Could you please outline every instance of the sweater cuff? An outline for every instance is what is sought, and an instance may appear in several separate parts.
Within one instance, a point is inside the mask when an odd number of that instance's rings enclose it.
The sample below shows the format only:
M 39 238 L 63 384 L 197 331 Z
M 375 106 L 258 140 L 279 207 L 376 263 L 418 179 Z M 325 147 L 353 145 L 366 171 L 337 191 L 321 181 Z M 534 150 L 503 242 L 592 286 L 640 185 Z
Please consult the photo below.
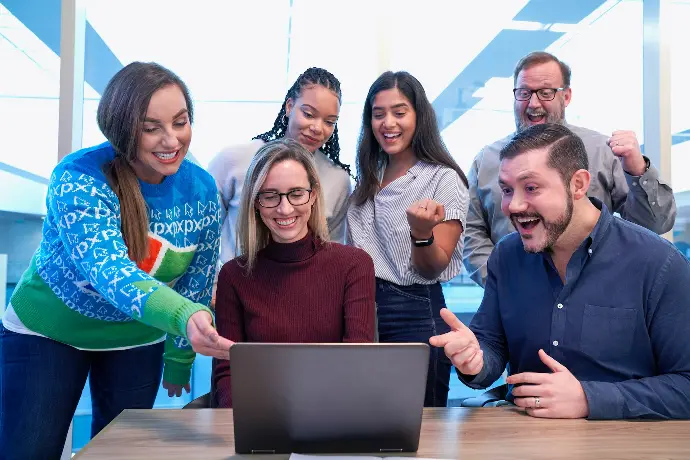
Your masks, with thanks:
M 589 411 L 588 419 L 593 420 L 615 420 L 624 418 L 623 411 L 625 402 L 623 396 L 615 383 L 608 382 L 586 381 L 582 381 L 581 384 L 587 400 Z
M 163 380 L 169 383 L 182 386 L 188 384 L 190 381 L 192 364 L 189 364 L 166 360 L 164 364 Z

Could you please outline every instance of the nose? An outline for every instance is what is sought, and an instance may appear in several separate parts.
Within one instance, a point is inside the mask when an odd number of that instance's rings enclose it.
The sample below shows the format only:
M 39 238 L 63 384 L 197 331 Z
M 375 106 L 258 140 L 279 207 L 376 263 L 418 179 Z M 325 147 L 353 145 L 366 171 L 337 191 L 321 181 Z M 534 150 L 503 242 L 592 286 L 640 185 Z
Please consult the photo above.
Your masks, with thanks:
M 508 213 L 511 214 L 525 212 L 527 208 L 527 202 L 523 198 L 520 193 L 516 193 L 514 192 L 511 197 L 508 197 L 508 201 L 507 205 Z
M 386 114 L 383 119 L 383 125 L 384 129 L 389 129 L 394 127 L 395 125 L 395 119 L 390 114 Z
M 161 143 L 165 149 L 173 149 L 178 147 L 179 143 L 177 138 L 175 134 L 169 130 L 165 129 Z
M 310 129 L 313 133 L 317 134 L 321 134 L 323 130 L 322 121 L 318 119 L 314 120 L 310 127 Z
M 537 93 L 532 93 L 528 104 L 530 108 L 538 108 L 542 106 L 541 102 L 538 98 Z
M 276 209 L 278 213 L 283 215 L 287 215 L 293 212 L 294 208 L 289 202 L 287 195 L 282 195 L 280 196 L 281 200 L 279 204 Z

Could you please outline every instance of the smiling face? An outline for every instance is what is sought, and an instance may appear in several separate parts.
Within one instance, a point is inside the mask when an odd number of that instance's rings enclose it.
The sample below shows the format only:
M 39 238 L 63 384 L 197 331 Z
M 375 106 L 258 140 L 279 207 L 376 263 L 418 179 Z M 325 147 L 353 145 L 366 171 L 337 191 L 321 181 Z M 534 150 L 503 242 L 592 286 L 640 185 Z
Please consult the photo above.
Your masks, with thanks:
M 528 252 L 540 252 L 551 249 L 568 227 L 573 217 L 573 197 L 569 187 L 564 184 L 562 177 L 557 170 L 548 166 L 549 148 L 542 148 L 520 154 L 515 157 L 501 161 L 499 173 L 499 182 L 502 192 L 501 210 L 511 221 L 521 236 L 524 248 Z
M 151 98 L 146 113 L 139 140 L 136 160 L 131 164 L 138 178 L 145 182 L 156 184 L 161 183 L 165 177 L 175 174 L 179 168 L 188 150 L 192 135 L 185 97 L 177 85 L 169 85 L 156 91 Z
M 372 112 L 371 127 L 375 138 L 383 151 L 389 155 L 397 155 L 401 156 L 414 155 L 412 148 L 412 143 L 416 129 L 416 113 L 410 101 L 396 88 L 381 91 L 375 95 L 372 105 Z
M 308 150 L 313 153 L 324 145 L 332 135 L 339 115 L 340 104 L 337 95 L 331 90 L 321 85 L 315 84 L 302 88 L 299 96 L 295 99 L 289 98 L 286 102 L 285 106 L 288 123 L 286 137 L 296 140 Z
M 565 88 L 564 90 L 556 92 L 554 99 L 550 101 L 543 101 L 539 99 L 536 93 L 532 93 L 531 98 L 526 101 L 514 100 L 514 113 L 517 132 L 521 131 L 533 125 L 547 123 L 563 123 L 565 119 L 565 110 L 571 99 L 571 88 Z M 515 82 L 515 88 L 522 88 L 533 90 L 548 88 L 552 89 L 564 87 L 564 82 L 560 66 L 554 60 L 545 63 L 532 65 L 520 71 Z
M 312 189 L 306 169 L 300 162 L 293 160 L 285 160 L 275 164 L 271 167 L 261 188 L 254 206 L 259 212 L 261 219 L 269 230 L 274 241 L 281 243 L 290 243 L 298 241 L 306 236 L 308 231 L 308 224 L 317 194 L 314 189 L 311 193 L 307 190 Z M 261 206 L 260 201 L 269 206 L 279 203 L 274 207 Z M 284 194 L 291 193 L 290 197 L 283 195 L 275 196 L 279 193 Z M 295 202 L 304 204 L 290 204 Z

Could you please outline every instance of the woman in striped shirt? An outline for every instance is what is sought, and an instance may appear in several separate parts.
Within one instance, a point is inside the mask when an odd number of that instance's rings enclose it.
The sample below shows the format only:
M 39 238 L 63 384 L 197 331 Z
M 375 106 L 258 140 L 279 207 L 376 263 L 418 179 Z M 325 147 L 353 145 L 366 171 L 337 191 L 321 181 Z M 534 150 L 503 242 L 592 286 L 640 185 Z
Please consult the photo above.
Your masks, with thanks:
M 462 238 L 469 198 L 465 174 L 450 155 L 441 138 L 433 109 L 419 81 L 407 72 L 385 72 L 372 84 L 366 99 L 357 157 L 357 184 L 347 218 L 348 242 L 368 252 L 374 262 L 377 281 L 376 295 L 379 337 L 381 342 L 427 342 L 431 336 L 450 331 L 438 313 L 446 304 L 440 283 L 456 276 L 462 268 Z M 425 407 L 446 407 L 451 363 L 441 350 L 432 348 L 427 379 Z

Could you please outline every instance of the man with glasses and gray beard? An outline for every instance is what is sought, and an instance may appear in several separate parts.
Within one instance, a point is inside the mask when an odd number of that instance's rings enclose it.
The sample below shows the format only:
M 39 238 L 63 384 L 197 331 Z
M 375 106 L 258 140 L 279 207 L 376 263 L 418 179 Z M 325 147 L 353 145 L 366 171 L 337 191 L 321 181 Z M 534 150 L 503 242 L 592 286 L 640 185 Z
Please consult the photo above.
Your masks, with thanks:
M 571 69 L 553 55 L 546 52 L 532 52 L 519 60 L 514 72 L 514 114 L 518 133 L 534 125 L 546 123 L 564 124 L 584 142 L 588 157 L 591 182 L 587 195 L 599 199 L 613 212 L 619 213 L 621 217 L 660 234 L 670 231 L 675 221 L 676 207 L 672 189 L 659 177 L 659 173 L 642 154 L 635 133 L 631 131 L 616 131 L 609 136 L 584 128 L 568 124 L 565 119 L 565 109 L 571 101 L 572 93 L 570 86 Z M 501 211 L 501 189 L 498 183 L 499 153 L 515 134 L 515 133 L 484 147 L 476 157 L 469 173 L 470 202 L 468 211 L 463 254 L 465 268 L 476 283 L 485 286 L 487 274 L 486 263 L 495 245 L 501 238 L 515 230 L 513 224 Z M 539 214 L 524 216 L 532 219 L 526 224 L 536 227 L 548 224 Z

